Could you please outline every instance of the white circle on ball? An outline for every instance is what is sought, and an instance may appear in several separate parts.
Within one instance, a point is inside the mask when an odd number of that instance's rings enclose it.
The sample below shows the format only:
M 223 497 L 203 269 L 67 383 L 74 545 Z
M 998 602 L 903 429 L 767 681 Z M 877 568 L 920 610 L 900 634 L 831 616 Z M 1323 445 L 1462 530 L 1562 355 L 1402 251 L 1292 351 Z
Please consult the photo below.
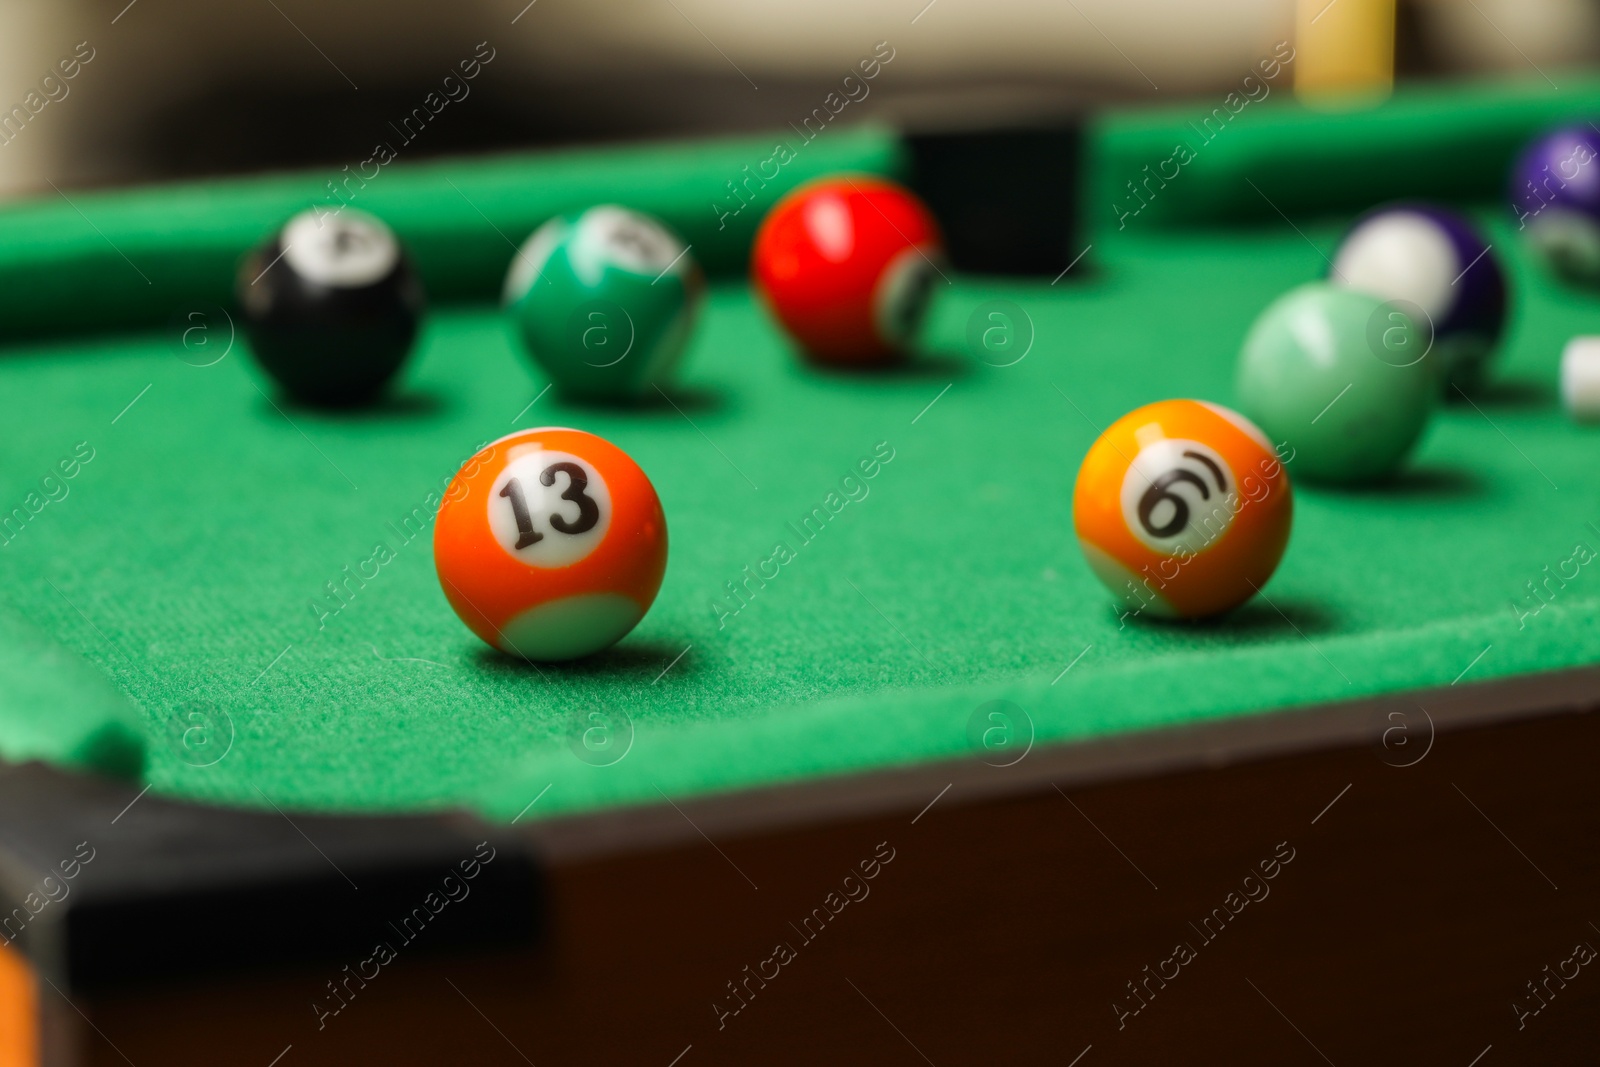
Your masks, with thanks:
M 400 261 L 400 247 L 392 231 L 376 217 L 350 209 L 345 209 L 337 213 L 308 211 L 295 216 L 285 227 L 280 237 L 284 258 L 295 273 L 313 283 L 339 288 L 357 288 L 374 284 L 390 274 Z
M 916 336 L 928 309 L 936 270 L 927 253 L 921 247 L 911 246 L 899 251 L 885 268 L 873 293 L 873 311 L 874 323 L 880 337 L 892 347 L 904 346 Z
M 1341 244 L 1333 264 L 1334 280 L 1387 301 L 1407 301 L 1420 307 L 1433 320 L 1444 319 L 1450 308 L 1454 282 L 1464 268 L 1447 233 L 1432 219 L 1416 212 L 1394 211 L 1371 218 L 1354 229 Z
M 508 270 L 502 289 L 502 304 L 508 306 L 516 303 L 542 275 L 544 267 L 555 250 L 566 236 L 570 228 L 563 219 L 552 219 L 536 229 L 518 250 Z
M 488 501 L 488 522 L 494 539 L 509 556 L 530 567 L 558 568 L 573 565 L 590 555 L 604 540 L 612 514 L 612 499 L 604 479 L 593 465 L 574 454 L 535 447 L 517 452 L 492 484 Z
M 1122 516 L 1127 527 L 1142 544 L 1163 555 L 1196 554 L 1218 541 L 1234 521 L 1240 502 L 1235 475 L 1221 455 L 1209 446 L 1194 440 L 1163 438 L 1146 443 L 1134 458 L 1123 478 L 1120 499 Z
M 619 269 L 654 279 L 672 268 L 686 269 L 685 246 L 672 234 L 653 220 L 633 211 L 614 205 L 604 205 L 587 210 L 579 217 L 568 251 L 575 273 L 587 285 L 598 284 L 606 268 Z

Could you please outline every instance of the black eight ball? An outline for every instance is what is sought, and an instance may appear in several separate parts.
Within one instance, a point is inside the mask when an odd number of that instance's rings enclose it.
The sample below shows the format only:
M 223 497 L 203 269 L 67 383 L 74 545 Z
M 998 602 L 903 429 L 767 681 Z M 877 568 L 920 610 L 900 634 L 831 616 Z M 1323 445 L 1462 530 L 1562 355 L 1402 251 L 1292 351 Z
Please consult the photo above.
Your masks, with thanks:
M 236 286 L 252 348 L 263 368 L 297 401 L 324 406 L 352 406 L 372 400 L 397 373 L 413 346 L 424 306 L 423 289 L 396 236 L 382 221 L 365 213 L 346 208 L 338 213 L 307 211 L 293 217 L 274 238 L 250 255 L 242 265 Z

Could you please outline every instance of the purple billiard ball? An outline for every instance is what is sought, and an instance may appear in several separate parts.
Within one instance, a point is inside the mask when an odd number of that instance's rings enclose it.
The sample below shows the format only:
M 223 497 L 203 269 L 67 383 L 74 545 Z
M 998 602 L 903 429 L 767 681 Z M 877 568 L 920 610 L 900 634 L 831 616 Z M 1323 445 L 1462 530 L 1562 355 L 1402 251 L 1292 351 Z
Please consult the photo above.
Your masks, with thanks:
M 1600 286 L 1600 131 L 1587 124 L 1577 124 L 1550 132 L 1527 147 L 1513 168 L 1510 193 L 1512 205 L 1519 227 L 1535 251 L 1557 274 L 1581 285 Z
M 1437 361 L 1445 380 L 1467 389 L 1478 383 L 1504 329 L 1507 295 L 1504 273 L 1494 252 L 1465 217 L 1430 204 L 1407 203 L 1381 207 L 1358 219 L 1341 241 L 1330 268 L 1330 281 L 1400 304 L 1432 340 L 1428 355 Z

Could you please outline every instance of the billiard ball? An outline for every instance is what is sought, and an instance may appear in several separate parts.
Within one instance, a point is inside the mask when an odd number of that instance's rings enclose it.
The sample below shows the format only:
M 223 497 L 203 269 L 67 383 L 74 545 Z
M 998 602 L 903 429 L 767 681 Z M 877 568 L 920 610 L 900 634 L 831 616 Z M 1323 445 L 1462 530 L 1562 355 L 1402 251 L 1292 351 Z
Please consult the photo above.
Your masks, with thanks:
M 883 366 L 902 359 L 925 317 L 943 253 L 942 238 L 932 216 L 912 192 L 882 178 L 843 176 L 817 180 L 791 191 L 775 205 L 758 230 L 752 255 L 753 280 L 774 318 L 807 355 L 819 364 L 846 366 Z
M 564 397 L 585 401 L 626 401 L 638 398 L 669 382 L 687 344 L 705 288 L 702 272 L 682 241 L 657 220 L 615 205 L 601 205 L 576 215 L 549 220 L 530 236 L 511 263 L 504 285 L 503 302 L 527 352 Z
M 1401 304 L 1432 344 L 1431 358 L 1440 362 L 1447 380 L 1468 390 L 1479 382 L 1502 333 L 1506 317 L 1506 283 L 1497 255 L 1469 222 L 1454 211 L 1426 204 L 1404 204 L 1377 209 L 1358 220 L 1342 239 L 1331 265 L 1328 280 Z
M 1586 123 L 1555 129 L 1526 147 L 1512 170 L 1510 196 L 1518 227 L 1537 255 L 1558 275 L 1587 287 L 1600 285 L 1600 133 Z
M 1565 411 L 1575 421 L 1590 423 L 1600 422 L 1600 336 L 1580 336 L 1571 338 L 1563 348 L 1560 375 L 1562 400 Z
M 1127 413 L 1106 429 L 1092 445 L 1080 468 L 1073 493 L 1073 519 L 1079 543 L 1093 572 L 1134 613 L 1157 617 L 1202 618 L 1225 612 L 1249 599 L 1273 575 L 1288 542 L 1294 506 L 1289 478 L 1269 439 L 1246 418 L 1220 405 L 1182 398 L 1154 403 Z
M 453 610 L 477 636 L 501 651 L 536 661 L 568 660 L 606 649 L 631 631 L 652 604 L 662 582 L 667 559 L 667 531 L 661 504 L 647 476 L 623 450 L 596 435 L 574 429 L 542 428 L 519 431 L 486 445 L 463 465 L 445 492 L 435 521 L 434 561 L 442 589 Z
M 1403 309 L 1374 295 L 1324 282 L 1312 282 L 1283 294 L 1258 316 L 1242 347 L 1237 370 L 1237 396 L 1240 409 L 1286 450 L 1285 459 L 1299 477 L 1333 483 L 1359 483 L 1380 480 L 1396 471 L 1421 437 L 1441 392 L 1436 365 L 1427 351 L 1426 338 Z
M 423 289 L 395 234 L 376 217 L 347 207 L 337 212 L 310 210 L 294 216 L 278 234 L 246 258 L 239 272 L 236 287 L 252 352 L 269 375 L 293 398 L 306 403 L 332 406 L 358 404 L 373 399 L 396 374 L 412 348 L 424 307 Z

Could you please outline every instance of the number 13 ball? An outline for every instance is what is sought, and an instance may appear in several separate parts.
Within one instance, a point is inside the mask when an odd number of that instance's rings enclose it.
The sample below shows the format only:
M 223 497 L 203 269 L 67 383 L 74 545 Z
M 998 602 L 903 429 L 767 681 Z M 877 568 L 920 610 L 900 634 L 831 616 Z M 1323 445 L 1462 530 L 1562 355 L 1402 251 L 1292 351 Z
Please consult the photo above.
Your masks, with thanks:
M 663 578 L 667 559 L 667 531 L 660 501 L 648 478 L 626 453 L 598 436 L 572 429 L 543 428 L 520 431 L 491 443 L 466 462 L 448 487 L 435 523 L 434 558 L 441 586 L 454 611 L 478 637 L 504 652 L 540 661 L 573 659 L 606 649 L 631 631 L 652 604 Z
M 1243 416 L 1219 405 L 1193 400 L 1167 400 L 1136 409 L 1113 423 L 1092 445 L 1080 468 L 1072 501 L 1078 541 L 1093 571 L 1134 613 L 1163 617 L 1199 618 L 1222 613 L 1248 600 L 1273 574 L 1287 545 L 1292 519 L 1292 496 L 1288 476 L 1266 436 Z

